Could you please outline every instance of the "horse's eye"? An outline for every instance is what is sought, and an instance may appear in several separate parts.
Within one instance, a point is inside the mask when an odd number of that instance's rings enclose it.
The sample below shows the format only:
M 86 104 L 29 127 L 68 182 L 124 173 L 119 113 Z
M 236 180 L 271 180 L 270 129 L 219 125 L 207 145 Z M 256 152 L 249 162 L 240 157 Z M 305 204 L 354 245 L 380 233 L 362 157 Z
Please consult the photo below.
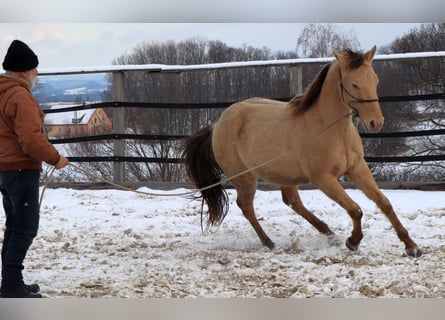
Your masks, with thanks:
M 354 89 L 359 89 L 359 86 L 357 84 L 353 83 L 352 85 Z

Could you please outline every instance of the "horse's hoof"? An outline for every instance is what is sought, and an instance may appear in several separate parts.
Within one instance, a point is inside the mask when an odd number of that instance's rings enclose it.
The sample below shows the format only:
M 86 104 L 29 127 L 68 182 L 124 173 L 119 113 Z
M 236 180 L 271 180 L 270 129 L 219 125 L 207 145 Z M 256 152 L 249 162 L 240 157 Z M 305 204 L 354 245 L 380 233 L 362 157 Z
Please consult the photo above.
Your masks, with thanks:
M 418 248 L 408 249 L 407 247 L 406 251 L 407 255 L 412 257 L 417 258 L 421 256 L 422 254 L 422 250 Z
M 268 240 L 264 241 L 263 244 L 265 246 L 271 250 L 274 249 L 275 245 L 269 238 Z
M 352 251 L 357 251 L 359 247 L 359 244 L 357 244 L 355 245 L 351 243 L 350 238 L 347 239 L 345 244 L 348 249 Z

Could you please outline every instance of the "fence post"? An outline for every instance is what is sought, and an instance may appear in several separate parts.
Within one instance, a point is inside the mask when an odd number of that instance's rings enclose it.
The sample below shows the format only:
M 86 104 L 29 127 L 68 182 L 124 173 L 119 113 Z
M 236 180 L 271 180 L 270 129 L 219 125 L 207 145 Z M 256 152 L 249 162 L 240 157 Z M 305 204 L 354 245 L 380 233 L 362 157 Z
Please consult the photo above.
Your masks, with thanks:
M 112 72 L 112 95 L 113 101 L 125 101 L 124 78 L 124 71 L 118 72 Z M 125 112 L 124 108 L 120 107 L 114 107 L 113 110 L 112 133 L 125 133 Z M 123 183 L 125 176 L 125 162 L 114 162 L 114 183 Z M 113 156 L 125 156 L 125 140 L 113 140 Z
M 290 81 L 289 86 L 289 96 L 292 97 L 296 95 L 300 95 L 303 94 L 303 71 L 302 64 L 298 64 L 300 65 L 292 65 L 289 70 L 290 74 L 289 81 Z

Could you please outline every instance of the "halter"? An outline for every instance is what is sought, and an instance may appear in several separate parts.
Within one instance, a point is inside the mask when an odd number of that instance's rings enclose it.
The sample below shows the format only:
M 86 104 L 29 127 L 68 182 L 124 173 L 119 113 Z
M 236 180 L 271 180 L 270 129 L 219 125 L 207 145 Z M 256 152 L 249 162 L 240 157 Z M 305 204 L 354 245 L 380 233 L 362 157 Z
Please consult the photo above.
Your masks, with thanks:
M 379 100 L 378 98 L 374 99 L 364 99 L 358 98 L 356 97 L 347 90 L 344 86 L 342 80 L 342 74 L 340 69 L 339 68 L 340 84 L 342 100 L 343 104 L 347 104 L 345 102 L 344 96 L 344 92 L 354 100 L 349 101 L 348 106 L 350 108 L 353 110 L 354 116 L 358 116 L 358 112 L 352 105 L 352 103 L 363 103 L 378 102 Z

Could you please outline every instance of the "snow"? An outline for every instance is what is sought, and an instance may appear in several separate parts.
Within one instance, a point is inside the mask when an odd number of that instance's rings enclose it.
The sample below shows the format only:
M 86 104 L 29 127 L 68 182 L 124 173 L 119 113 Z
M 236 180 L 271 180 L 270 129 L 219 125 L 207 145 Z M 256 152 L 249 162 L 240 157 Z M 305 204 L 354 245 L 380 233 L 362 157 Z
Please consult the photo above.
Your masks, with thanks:
M 39 69 L 39 75 L 71 74 L 92 73 L 103 73 L 125 71 L 169 72 L 180 72 L 185 71 L 208 70 L 230 68 L 235 68 L 253 66 L 276 66 L 288 64 L 330 63 L 334 58 L 332 57 L 325 57 L 321 58 L 301 58 L 293 59 L 271 60 L 247 61 L 206 64 L 190 65 L 172 65 L 156 64 L 134 65 L 120 65 L 106 66 L 84 67 L 49 68 Z M 417 58 L 439 58 L 445 56 L 445 51 L 436 51 L 434 52 L 426 52 L 404 53 L 396 54 L 376 55 L 373 60 L 389 60 L 396 59 L 401 60 Z
M 200 201 L 183 195 L 188 189 L 166 191 L 141 188 L 136 192 L 121 190 L 80 190 L 60 188 L 45 190 L 41 207 L 40 231 L 25 259 L 25 281 L 39 283 L 46 297 L 220 297 L 417 297 L 445 297 L 444 263 L 445 259 L 445 191 L 384 190 L 411 236 L 423 250 L 424 255 L 417 259 L 405 256 L 403 245 L 398 239 L 384 215 L 358 190 L 346 190 L 362 208 L 365 214 L 362 221 L 364 238 L 358 251 L 350 252 L 343 244 L 351 231 L 351 219 L 339 206 L 317 190 L 302 190 L 301 195 L 304 204 L 329 225 L 336 234 L 336 241 L 330 241 L 282 203 L 280 191 L 257 191 L 255 208 L 261 224 L 277 246 L 272 250 L 263 247 L 250 225 L 235 204 L 236 191 L 229 189 L 230 211 L 220 228 L 201 231 Z M 0 215 L 0 223 L 4 225 L 4 214 Z
M 78 88 L 68 89 L 64 90 L 64 95 L 79 95 L 86 94 L 88 90 L 88 88 L 86 87 L 80 87 Z

